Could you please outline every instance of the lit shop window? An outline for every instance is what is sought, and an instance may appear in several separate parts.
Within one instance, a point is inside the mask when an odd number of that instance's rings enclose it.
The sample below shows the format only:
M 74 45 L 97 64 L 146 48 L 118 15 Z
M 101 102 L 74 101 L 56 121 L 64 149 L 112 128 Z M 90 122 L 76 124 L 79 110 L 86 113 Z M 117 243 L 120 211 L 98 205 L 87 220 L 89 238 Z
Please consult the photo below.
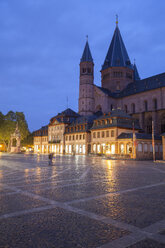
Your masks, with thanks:
M 73 146 L 69 145 L 69 153 L 73 152 L 72 151 L 72 147 Z
M 97 146 L 97 152 L 100 153 L 101 152 L 100 145 L 99 143 Z
M 96 153 L 96 144 L 93 144 L 93 152 Z
M 111 147 L 111 153 L 114 154 L 115 154 L 115 144 L 112 144 Z
M 85 154 L 86 148 L 85 150 L 85 145 L 83 145 L 83 154 Z
M 76 145 L 76 153 L 79 153 L 79 147 L 80 146 Z

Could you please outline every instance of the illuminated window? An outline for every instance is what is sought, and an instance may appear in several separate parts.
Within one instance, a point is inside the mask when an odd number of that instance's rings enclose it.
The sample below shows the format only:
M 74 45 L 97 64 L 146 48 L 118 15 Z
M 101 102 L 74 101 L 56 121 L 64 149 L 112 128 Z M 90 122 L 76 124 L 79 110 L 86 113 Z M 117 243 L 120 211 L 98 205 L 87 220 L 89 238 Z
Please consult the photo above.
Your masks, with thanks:
M 100 145 L 99 143 L 97 146 L 97 152 L 100 153 L 101 152 Z
M 114 137 L 114 130 L 112 130 L 111 133 L 111 137 Z
M 79 153 L 79 147 L 80 146 L 76 145 L 76 153 Z
M 93 152 L 96 153 L 96 144 L 93 144 Z

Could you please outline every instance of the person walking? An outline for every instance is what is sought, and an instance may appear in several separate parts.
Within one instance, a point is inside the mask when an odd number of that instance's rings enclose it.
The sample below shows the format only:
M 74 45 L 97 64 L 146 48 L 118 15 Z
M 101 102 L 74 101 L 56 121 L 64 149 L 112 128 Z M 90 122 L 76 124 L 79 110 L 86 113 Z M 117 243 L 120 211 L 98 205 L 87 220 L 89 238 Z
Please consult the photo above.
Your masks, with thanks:
M 52 162 L 54 153 L 50 153 L 49 156 L 49 165 L 52 165 Z

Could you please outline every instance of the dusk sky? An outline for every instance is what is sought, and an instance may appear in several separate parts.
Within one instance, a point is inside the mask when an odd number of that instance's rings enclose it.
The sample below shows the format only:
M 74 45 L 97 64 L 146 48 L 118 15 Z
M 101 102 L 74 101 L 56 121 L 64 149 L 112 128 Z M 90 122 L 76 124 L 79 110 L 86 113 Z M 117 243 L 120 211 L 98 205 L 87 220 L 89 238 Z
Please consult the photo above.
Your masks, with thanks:
M 0 0 L 0 110 L 4 115 L 10 110 L 24 112 L 31 132 L 49 123 L 50 118 L 67 108 L 67 96 L 68 98 L 68 106 L 78 112 L 79 70 L 79 65 L 85 44 L 87 34 L 89 37 L 89 43 L 95 66 L 95 76 L 94 83 L 100 87 L 101 83 L 100 70 L 105 58 L 115 27 L 115 15 L 118 14 L 119 18 L 119 28 L 132 63 L 136 58 L 136 64 L 141 78 L 149 77 L 164 72 L 165 60 L 165 1 L 139 0 L 67 0 Z

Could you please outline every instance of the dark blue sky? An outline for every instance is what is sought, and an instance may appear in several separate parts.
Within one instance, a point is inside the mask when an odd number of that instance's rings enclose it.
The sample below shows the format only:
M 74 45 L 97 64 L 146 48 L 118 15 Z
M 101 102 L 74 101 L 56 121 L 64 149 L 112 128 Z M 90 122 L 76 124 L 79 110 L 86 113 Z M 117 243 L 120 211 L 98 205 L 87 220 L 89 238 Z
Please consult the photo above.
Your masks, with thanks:
M 77 112 L 78 108 L 79 72 L 79 64 L 86 40 L 87 33 L 89 37 L 89 43 L 95 65 L 95 83 L 100 86 L 100 70 L 105 58 L 115 27 L 115 18 L 116 12 L 119 16 L 119 27 L 131 61 L 135 59 L 141 78 L 147 77 L 164 72 L 165 58 L 165 33 L 164 29 L 165 21 L 165 1 L 139 0 L 75 0 L 0 0 L 0 110 L 5 114 L 10 110 L 24 112 L 30 129 L 32 131 L 48 123 L 51 117 L 64 110 L 67 106 L 67 96 L 68 98 L 68 106 Z

